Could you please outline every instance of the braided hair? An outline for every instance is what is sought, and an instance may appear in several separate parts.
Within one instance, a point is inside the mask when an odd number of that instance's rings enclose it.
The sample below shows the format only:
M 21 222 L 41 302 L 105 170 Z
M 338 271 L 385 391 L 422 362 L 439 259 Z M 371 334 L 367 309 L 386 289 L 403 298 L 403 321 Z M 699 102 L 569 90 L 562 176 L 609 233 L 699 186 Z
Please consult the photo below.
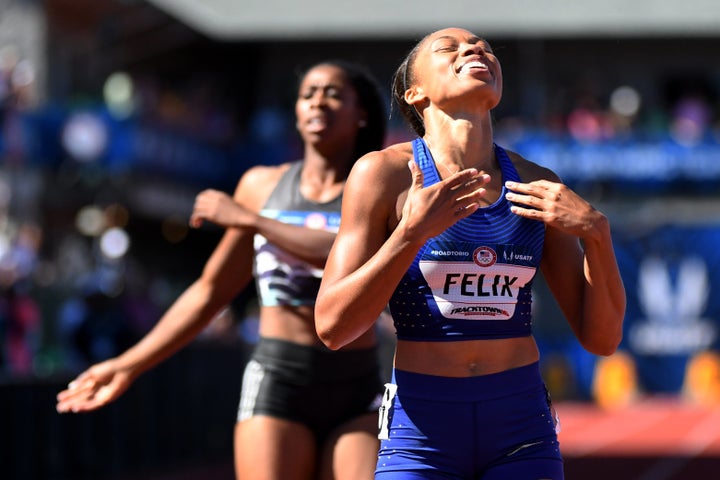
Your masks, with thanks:
M 416 134 L 421 137 L 425 135 L 425 130 L 424 121 L 415 107 L 407 103 L 405 99 L 405 93 L 409 86 L 413 84 L 415 80 L 414 64 L 419 48 L 423 41 L 420 41 L 408 54 L 399 66 L 394 75 L 392 81 L 392 97 L 400 112 L 405 120 Z

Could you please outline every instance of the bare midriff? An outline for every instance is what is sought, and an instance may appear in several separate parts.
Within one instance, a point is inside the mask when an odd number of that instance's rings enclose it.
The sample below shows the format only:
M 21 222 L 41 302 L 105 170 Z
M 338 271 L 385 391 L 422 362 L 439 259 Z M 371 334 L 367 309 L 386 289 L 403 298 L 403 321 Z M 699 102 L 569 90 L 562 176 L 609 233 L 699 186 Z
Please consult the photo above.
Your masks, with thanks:
M 310 305 L 289 307 L 278 306 L 268 307 L 262 307 L 261 312 L 259 334 L 265 338 L 273 338 L 308 346 L 323 346 L 317 335 L 314 322 L 314 307 Z M 363 335 L 343 348 L 348 350 L 370 348 L 376 344 L 375 329 L 371 329 Z
M 536 342 L 532 336 L 516 338 L 443 342 L 411 341 L 399 340 L 396 347 L 395 368 L 416 373 L 452 377 L 466 377 L 490 374 L 528 365 L 539 360 L 539 352 Z

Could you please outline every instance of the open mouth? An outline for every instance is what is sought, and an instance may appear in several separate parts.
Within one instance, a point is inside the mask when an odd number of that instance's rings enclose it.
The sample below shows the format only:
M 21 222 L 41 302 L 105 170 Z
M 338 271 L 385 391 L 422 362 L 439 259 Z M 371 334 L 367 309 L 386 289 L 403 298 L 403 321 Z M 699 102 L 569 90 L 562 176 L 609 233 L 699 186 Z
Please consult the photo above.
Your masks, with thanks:
M 328 124 L 326 117 L 313 117 L 308 120 L 305 124 L 307 130 L 311 132 L 319 131 L 327 128 Z
M 466 63 L 460 66 L 457 73 L 468 72 L 478 70 L 488 71 L 488 66 L 484 63 L 478 60 L 474 60 Z

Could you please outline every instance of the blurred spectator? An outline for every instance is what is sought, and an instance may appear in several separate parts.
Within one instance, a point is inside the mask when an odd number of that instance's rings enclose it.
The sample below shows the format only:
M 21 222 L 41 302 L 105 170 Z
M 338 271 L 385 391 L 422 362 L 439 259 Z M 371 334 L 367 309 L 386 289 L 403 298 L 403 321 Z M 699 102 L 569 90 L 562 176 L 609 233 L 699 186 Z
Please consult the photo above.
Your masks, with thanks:
M 38 353 L 41 339 L 41 317 L 39 307 L 33 299 L 13 286 L 9 287 L 3 287 L 0 299 L 0 341 L 2 342 L 0 352 L 0 367 L 4 363 L 4 371 L 12 375 L 32 375 L 34 357 Z
M 700 96 L 691 94 L 684 96 L 678 100 L 673 109 L 669 132 L 672 138 L 681 145 L 688 146 L 693 146 L 704 140 L 709 131 L 712 118 L 712 112 L 710 106 L 706 100 Z
M 26 110 L 35 106 L 34 90 L 35 74 L 34 67 L 29 60 L 21 58 L 13 45 L 0 47 L 0 126 L 2 126 L 4 115 L 13 110 Z
M 259 337 L 259 329 L 260 317 L 259 304 L 256 297 L 249 300 L 246 304 L 244 315 L 241 322 L 238 325 L 238 334 L 243 341 L 250 345 L 254 345 L 258 343 Z
M 20 113 L 27 111 L 36 106 L 35 85 L 35 70 L 33 64 L 28 60 L 20 57 L 14 45 L 0 47 L 0 154 L 5 157 L 0 159 L 6 163 L 22 161 L 22 152 L 25 148 L 26 134 Z
M 642 97 L 639 91 L 632 87 L 627 85 L 623 85 L 614 89 L 610 95 L 609 112 L 609 117 L 612 124 L 615 135 L 625 137 L 631 136 L 634 128 L 636 128 L 636 123 L 642 104 Z
M 158 78 L 151 75 L 137 75 L 132 78 L 138 120 L 145 124 L 183 134 L 211 144 L 229 146 L 235 139 L 238 134 L 234 118 L 238 112 L 234 112 L 229 98 L 217 84 L 217 79 L 203 75 L 192 76 L 184 83 L 180 85 L 163 84 Z
M 599 101 L 591 95 L 585 94 L 575 99 L 574 105 L 567 118 L 567 128 L 568 132 L 573 139 L 579 142 L 596 142 L 609 139 L 614 136 L 613 128 L 606 111 L 601 105 Z
M 130 346 L 138 338 L 131 328 L 130 323 L 125 317 L 119 298 L 107 295 L 102 286 L 103 281 L 95 275 L 90 275 L 83 280 L 76 296 L 71 297 L 61 306 L 59 322 L 59 337 L 65 342 L 64 349 L 66 360 L 73 367 L 81 367 L 116 355 Z

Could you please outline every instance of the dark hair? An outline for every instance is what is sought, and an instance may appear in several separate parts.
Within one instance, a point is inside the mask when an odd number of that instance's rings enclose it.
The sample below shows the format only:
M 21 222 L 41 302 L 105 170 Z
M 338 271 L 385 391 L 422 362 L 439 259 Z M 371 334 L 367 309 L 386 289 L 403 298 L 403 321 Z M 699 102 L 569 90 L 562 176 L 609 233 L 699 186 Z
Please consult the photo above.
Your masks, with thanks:
M 344 71 L 348 80 L 356 92 L 360 106 L 367 114 L 366 125 L 359 129 L 355 145 L 354 157 L 357 159 L 369 152 L 383 149 L 386 133 L 387 124 L 385 103 L 376 80 L 365 68 L 357 64 L 343 60 L 326 60 L 315 64 L 305 69 L 300 77 L 300 82 L 309 70 L 318 66 L 325 65 L 335 66 Z
M 410 51 L 401 63 L 395 73 L 392 80 L 392 96 L 402 115 L 405 120 L 416 134 L 421 137 L 425 135 L 425 129 L 423 120 L 415 107 L 406 102 L 404 96 L 408 86 L 413 84 L 415 80 L 414 64 L 420 46 L 424 39 L 417 43 L 415 47 Z

